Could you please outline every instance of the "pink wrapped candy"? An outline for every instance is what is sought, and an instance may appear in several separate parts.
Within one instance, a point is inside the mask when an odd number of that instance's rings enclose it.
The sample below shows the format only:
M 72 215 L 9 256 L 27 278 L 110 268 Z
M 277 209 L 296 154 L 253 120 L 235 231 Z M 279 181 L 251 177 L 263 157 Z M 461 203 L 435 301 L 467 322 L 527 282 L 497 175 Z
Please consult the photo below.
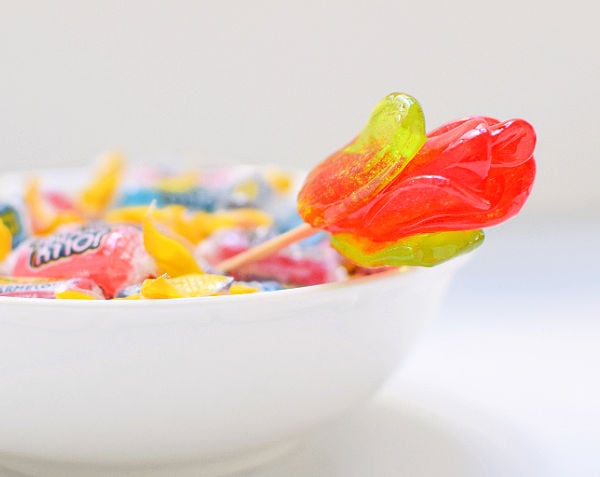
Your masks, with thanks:
M 341 264 L 341 256 L 329 247 L 328 243 L 326 241 L 307 247 L 297 242 L 287 248 L 260 260 L 249 262 L 228 272 L 237 280 L 276 281 L 285 286 L 306 286 L 338 281 L 347 278 L 346 271 Z M 198 255 L 212 265 L 216 265 L 226 259 L 236 255 L 264 241 L 268 237 L 255 232 L 238 229 L 228 229 L 217 232 L 200 244 L 197 251 Z
M 137 227 L 126 225 L 111 226 L 93 223 L 84 227 L 66 230 L 44 237 L 31 238 L 25 241 L 14 250 L 4 264 L 6 274 L 21 277 L 47 277 L 56 279 L 85 278 L 93 280 L 104 292 L 106 298 L 112 298 L 118 290 L 140 282 L 155 274 L 156 265 L 144 248 L 142 231 Z

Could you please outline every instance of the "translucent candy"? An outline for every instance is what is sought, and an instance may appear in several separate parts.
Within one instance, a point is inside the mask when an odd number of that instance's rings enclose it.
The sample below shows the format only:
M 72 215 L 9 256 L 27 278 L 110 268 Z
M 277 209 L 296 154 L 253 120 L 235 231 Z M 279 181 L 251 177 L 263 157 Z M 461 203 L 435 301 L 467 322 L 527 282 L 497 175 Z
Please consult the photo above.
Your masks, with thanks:
M 383 191 L 351 214 L 332 222 L 330 230 L 357 233 L 379 241 L 388 240 L 416 234 L 452 230 L 467 230 L 493 226 L 515 215 L 521 209 L 531 190 L 535 173 L 535 164 L 532 157 L 535 141 L 535 135 L 531 126 L 521 119 L 501 122 L 487 118 L 472 118 L 447 125 L 430 133 L 430 138 L 401 174 Z
M 327 158 L 309 173 L 295 201 L 299 174 L 270 167 L 222 167 L 182 173 L 169 169 L 144 167 L 132 175 L 125 174 L 123 157 L 115 153 L 106 154 L 88 183 L 77 191 L 47 190 L 34 178 L 16 203 L 25 204 L 22 215 L 9 197 L 0 204 L 0 273 L 66 280 L 72 278 L 90 279 L 102 289 L 107 298 L 135 299 L 237 294 L 339 281 L 354 275 L 370 274 L 391 266 L 432 266 L 479 246 L 485 237 L 481 229 L 501 222 L 518 213 L 530 193 L 535 173 L 534 153 L 535 130 L 523 119 L 500 121 L 487 117 L 472 117 L 455 121 L 426 134 L 423 112 L 417 101 L 407 94 L 391 93 L 376 106 L 365 128 L 350 143 Z M 90 297 L 85 290 L 67 289 L 56 292 L 55 297 L 77 299 Z
M 365 128 L 349 145 L 331 155 L 310 172 L 298 197 L 298 210 L 303 219 L 315 227 L 333 231 L 336 220 L 342 219 L 368 203 L 388 185 L 399 174 L 426 141 L 425 124 L 422 109 L 416 100 L 408 95 L 395 93 L 387 96 L 376 106 Z
M 307 223 L 335 234 L 334 245 L 341 253 L 348 253 L 361 263 L 432 265 L 469 250 L 481 243 L 481 228 L 495 225 L 517 214 L 524 204 L 532 188 L 535 172 L 533 154 L 536 138 L 532 126 L 521 118 L 501 122 L 487 117 L 472 117 L 450 123 L 430 132 L 426 141 L 418 151 L 391 147 L 389 139 L 395 137 L 388 128 L 397 128 L 403 135 L 405 144 L 421 144 L 422 116 L 406 114 L 399 107 L 396 114 L 387 113 L 400 120 L 395 123 L 379 123 L 375 113 L 359 138 L 366 134 L 373 139 L 366 141 L 357 140 L 328 158 L 309 175 L 299 195 L 299 212 Z M 387 103 L 387 108 L 393 110 L 397 103 Z M 464 233 L 434 235 L 439 233 L 459 231 Z M 383 156 L 386 167 L 379 166 Z M 444 244 L 446 252 L 438 254 Z M 377 257 L 368 258 L 372 252 Z M 433 259 L 443 255 L 443 260 Z
M 373 242 L 368 239 L 350 234 L 334 234 L 330 243 L 337 251 L 357 264 L 366 267 L 397 266 L 407 265 L 414 266 L 432 266 L 443 262 L 455 256 L 472 250 L 481 244 L 484 239 L 484 234 L 482 230 L 473 231 L 453 231 L 413 235 L 394 242 Z

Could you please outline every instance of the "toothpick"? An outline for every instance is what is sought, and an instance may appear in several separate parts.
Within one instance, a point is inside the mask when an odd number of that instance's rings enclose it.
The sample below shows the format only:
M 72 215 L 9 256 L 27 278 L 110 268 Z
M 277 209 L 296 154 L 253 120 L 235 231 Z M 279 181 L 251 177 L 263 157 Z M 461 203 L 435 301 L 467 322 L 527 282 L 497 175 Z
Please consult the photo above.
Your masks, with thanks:
M 313 228 L 311 225 L 304 223 L 282 234 L 278 235 L 267 241 L 223 261 L 216 266 L 217 270 L 224 273 L 235 269 L 245 264 L 263 259 L 296 242 L 309 237 L 319 232 L 321 229 Z

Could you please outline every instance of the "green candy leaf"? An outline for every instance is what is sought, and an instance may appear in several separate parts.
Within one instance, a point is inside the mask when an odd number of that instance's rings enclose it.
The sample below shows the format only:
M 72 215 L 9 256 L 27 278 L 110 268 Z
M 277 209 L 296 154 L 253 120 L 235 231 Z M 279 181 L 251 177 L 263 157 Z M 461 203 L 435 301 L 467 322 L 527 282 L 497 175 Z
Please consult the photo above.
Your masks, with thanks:
M 446 261 L 458 255 L 466 253 L 481 245 L 484 239 L 484 232 L 480 230 L 471 230 L 469 231 L 451 231 L 419 234 L 403 238 L 394 242 L 374 242 L 364 238 L 345 233 L 333 234 L 331 241 L 332 246 L 340 253 L 358 265 L 369 267 L 394 266 L 433 266 Z
M 416 98 L 404 93 L 391 93 L 378 103 L 372 112 L 368 122 L 356 139 L 343 150 L 347 153 L 362 153 L 379 149 L 375 157 L 377 161 L 385 157 L 386 162 L 390 160 L 397 161 L 402 160 L 406 164 L 413 158 L 425 142 L 427 138 L 423 111 Z

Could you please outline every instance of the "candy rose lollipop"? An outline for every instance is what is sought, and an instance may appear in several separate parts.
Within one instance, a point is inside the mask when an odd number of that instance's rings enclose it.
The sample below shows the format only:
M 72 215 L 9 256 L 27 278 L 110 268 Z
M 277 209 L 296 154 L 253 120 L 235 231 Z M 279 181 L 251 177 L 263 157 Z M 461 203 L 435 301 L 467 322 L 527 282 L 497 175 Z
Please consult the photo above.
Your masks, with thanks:
M 473 249 L 482 243 L 484 236 L 482 229 L 502 222 L 517 214 L 524 204 L 531 190 L 535 174 L 533 154 L 536 139 L 533 127 L 522 119 L 500 121 L 487 117 L 472 117 L 451 122 L 426 134 L 422 109 L 414 98 L 405 94 L 393 93 L 384 98 L 375 108 L 367 125 L 353 141 L 327 158 L 309 173 L 298 196 L 298 212 L 306 223 L 257 249 L 223 262 L 220 270 L 230 270 L 249 260 L 264 257 L 278 248 L 310 235 L 320 229 L 330 232 L 332 245 L 343 255 L 360 265 L 368 267 L 409 265 L 432 266 Z

